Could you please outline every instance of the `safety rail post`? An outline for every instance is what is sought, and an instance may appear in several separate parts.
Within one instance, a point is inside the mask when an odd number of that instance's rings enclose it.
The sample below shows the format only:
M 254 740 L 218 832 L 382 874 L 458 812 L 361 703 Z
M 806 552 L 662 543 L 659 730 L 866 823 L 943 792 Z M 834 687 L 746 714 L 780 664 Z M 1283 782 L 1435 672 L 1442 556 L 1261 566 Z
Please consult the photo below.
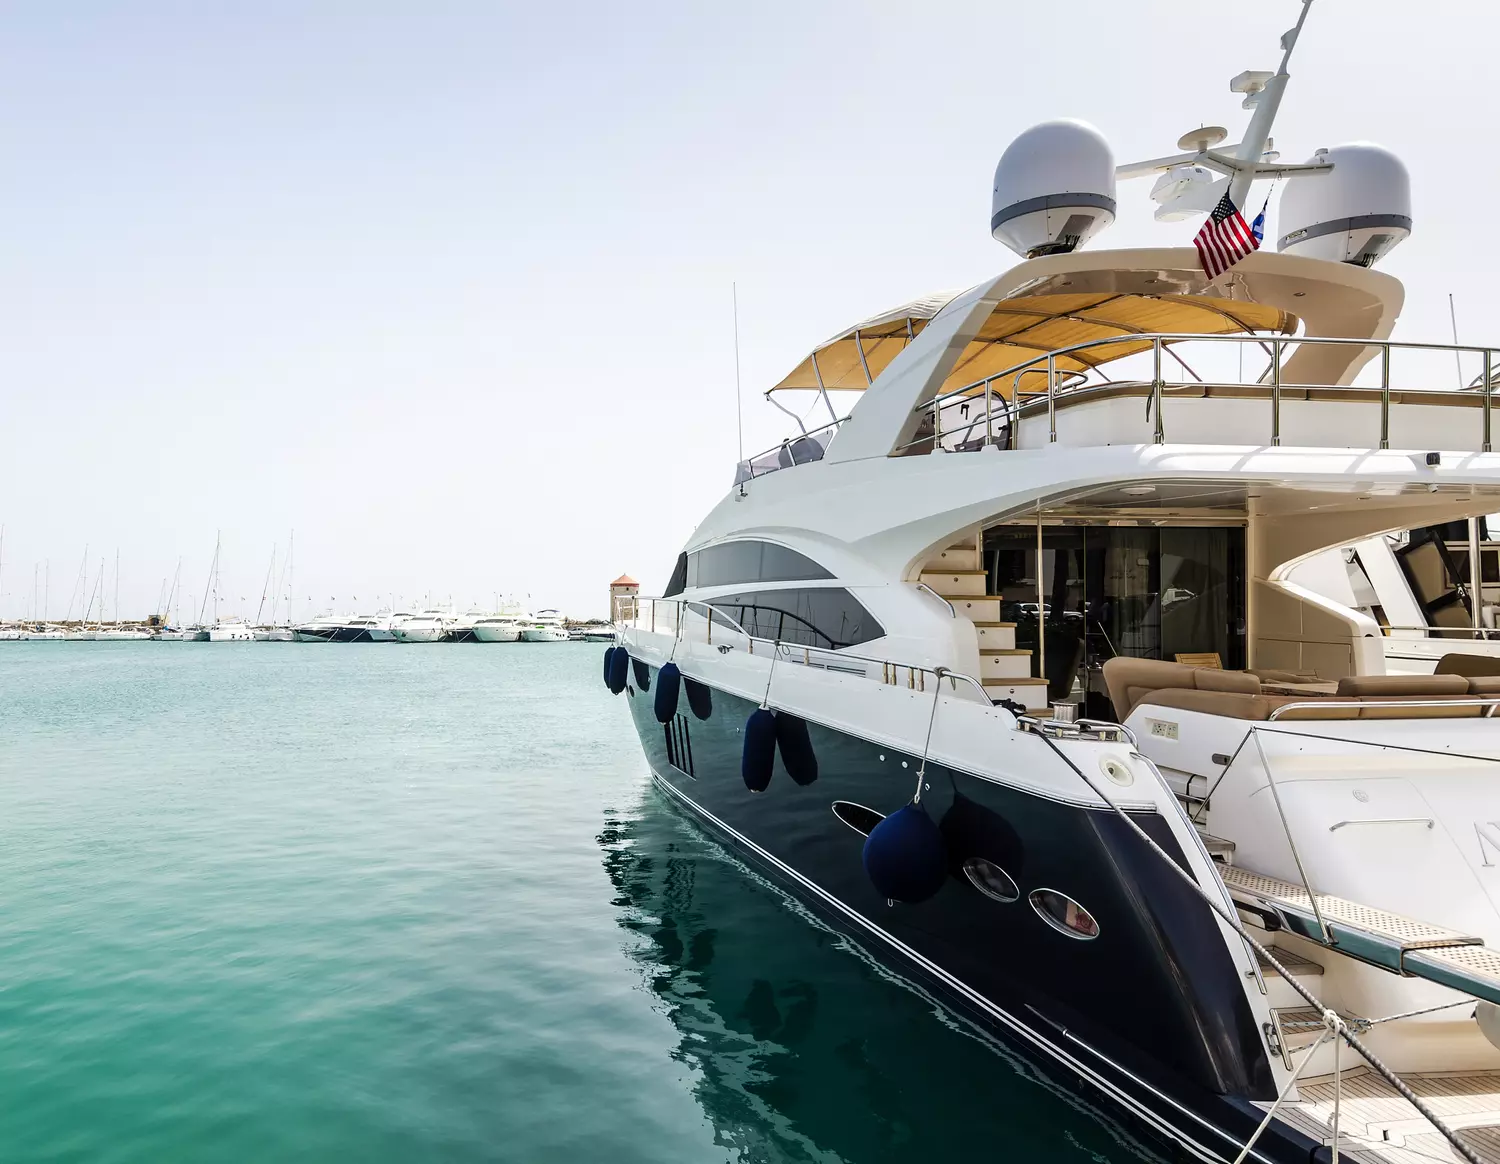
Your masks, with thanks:
M 988 446 L 993 444 L 992 405 L 992 378 L 986 378 L 984 382 L 985 400 L 985 414 L 986 430 L 984 444 Z
M 1272 430 L 1271 443 L 1274 448 L 1281 444 L 1279 411 L 1281 399 L 1281 351 L 1282 341 L 1277 337 L 1273 340 L 1272 359 L 1272 380 L 1271 393 L 1272 415 Z
M 1380 449 L 1389 449 L 1390 389 L 1390 357 L 1391 351 L 1389 340 L 1381 344 L 1382 353 L 1381 370 L 1382 371 Z
M 1154 412 L 1154 443 L 1159 444 L 1164 443 L 1164 427 L 1162 415 L 1162 342 L 1159 335 L 1153 341 L 1154 375 L 1152 390 L 1152 396 Z
M 1491 397 L 1492 353 L 1490 349 L 1485 349 L 1483 353 L 1483 416 L 1482 427 L 1483 437 L 1482 452 L 1492 452 L 1491 441 Z
M 1282 804 L 1276 782 L 1271 772 L 1271 766 L 1260 739 L 1260 732 L 1252 727 L 1251 732 L 1272 796 L 1275 807 L 1282 824 L 1299 875 L 1320 930 L 1322 943 L 1330 947 L 1336 946 L 1336 939 L 1324 920 L 1309 880 Z
M 1049 426 L 1050 442 L 1055 443 L 1057 439 L 1055 403 L 1055 355 L 1050 353 L 1047 357 L 1047 395 L 1048 402 L 1047 409 Z

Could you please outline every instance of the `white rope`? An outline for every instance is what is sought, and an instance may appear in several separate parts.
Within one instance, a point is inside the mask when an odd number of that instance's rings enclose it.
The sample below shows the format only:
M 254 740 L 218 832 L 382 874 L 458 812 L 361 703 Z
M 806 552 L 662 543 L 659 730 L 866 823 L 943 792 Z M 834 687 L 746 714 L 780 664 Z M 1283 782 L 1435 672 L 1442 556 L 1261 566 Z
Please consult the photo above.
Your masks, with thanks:
M 1284 1087 L 1236 1158 L 1233 1164 L 1243 1164 L 1261 1135 L 1269 1125 L 1281 1105 L 1289 1096 L 1302 1072 L 1309 1064 L 1314 1054 L 1337 1030 L 1342 1023 L 1330 1009 L 1324 1012 L 1324 1024 L 1328 1029 L 1312 1044 L 1308 1048 L 1306 1053 L 1287 1081 Z
M 1369 1027 L 1379 1024 L 1432 1013 L 1448 1009 L 1475 1004 L 1477 999 L 1470 997 L 1458 1001 L 1426 1008 L 1400 1013 L 1376 1019 L 1358 1020 L 1355 1025 L 1361 1028 Z

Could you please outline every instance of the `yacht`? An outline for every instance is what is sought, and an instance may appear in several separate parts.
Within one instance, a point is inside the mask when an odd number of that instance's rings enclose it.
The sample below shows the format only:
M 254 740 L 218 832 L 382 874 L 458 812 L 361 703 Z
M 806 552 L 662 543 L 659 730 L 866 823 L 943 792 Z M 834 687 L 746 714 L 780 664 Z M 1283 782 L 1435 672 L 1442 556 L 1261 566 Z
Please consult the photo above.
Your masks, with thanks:
M 478 621 L 483 618 L 493 617 L 493 613 L 476 609 L 472 609 L 456 617 L 453 623 L 448 629 L 447 642 L 471 642 L 478 641 L 473 632 L 473 628 Z
M 191 630 L 171 627 L 161 627 L 152 633 L 150 637 L 153 641 L 173 641 L 178 642 L 191 640 L 195 632 Z
M 614 627 L 609 624 L 601 621 L 596 621 L 573 627 L 568 634 L 571 641 L 603 642 L 611 642 L 615 637 Z
M 206 641 L 213 642 L 245 642 L 254 641 L 255 635 L 249 624 L 240 619 L 219 620 L 205 629 Z
M 48 624 L 34 624 L 23 628 L 23 637 L 29 641 L 61 641 L 65 639 L 65 633 L 61 628 Z
M 392 626 L 393 616 L 384 612 L 373 615 L 359 616 L 348 620 L 333 628 L 328 641 L 337 642 L 390 642 L 396 639 Z
M 151 632 L 140 626 L 105 625 L 96 627 L 93 633 L 94 641 L 146 641 L 150 639 Z
M 482 642 L 515 642 L 521 640 L 523 629 L 532 624 L 526 616 L 509 614 L 487 616 L 476 620 L 471 627 L 474 640 Z
M 332 641 L 336 632 L 349 621 L 345 616 L 324 613 L 292 628 L 295 641 L 302 642 L 325 642 Z
M 451 611 L 429 610 L 417 614 L 393 619 L 392 631 L 397 641 L 413 643 L 439 642 L 446 638 L 449 628 L 456 620 Z
M 293 627 L 281 625 L 266 625 L 252 628 L 252 632 L 254 641 L 278 642 L 287 642 L 296 641 Z
M 520 635 L 520 641 L 540 643 L 567 642 L 569 637 L 563 616 L 557 610 L 543 610 L 528 618 L 523 619 Z
M 991 230 L 1021 261 L 965 291 L 928 296 L 870 317 L 820 344 L 769 392 L 827 409 L 829 423 L 740 462 L 731 487 L 685 544 L 661 596 L 624 603 L 606 665 L 609 690 L 624 696 L 658 788 L 672 802 L 908 980 L 1187 1159 L 1276 1162 L 1500 1159 L 1500 673 L 1394 674 L 1359 613 L 1287 578 L 1297 562 L 1393 530 L 1436 526 L 1500 509 L 1491 409 L 1500 347 L 1394 341 L 1405 290 L 1379 263 L 1410 232 L 1409 180 L 1399 159 L 1371 143 L 1329 147 L 1283 165 L 1269 142 L 1306 3 L 1275 72 L 1242 72 L 1231 84 L 1253 111 L 1238 144 L 1217 126 L 1190 128 L 1172 154 L 1119 167 L 1101 133 L 1080 122 L 1050 122 L 1017 136 L 996 169 Z M 1160 221 L 1180 222 L 1178 244 L 1123 251 L 1089 247 L 1114 218 L 1117 180 L 1151 178 Z M 1261 248 L 1246 220 L 1279 178 L 1278 230 Z

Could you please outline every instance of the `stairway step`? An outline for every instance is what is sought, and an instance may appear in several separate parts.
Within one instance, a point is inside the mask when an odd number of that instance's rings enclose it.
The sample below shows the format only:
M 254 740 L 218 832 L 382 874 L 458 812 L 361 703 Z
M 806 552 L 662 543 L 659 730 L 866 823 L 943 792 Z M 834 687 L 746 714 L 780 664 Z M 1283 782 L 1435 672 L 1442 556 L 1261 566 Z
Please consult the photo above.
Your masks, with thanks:
M 979 569 L 982 565 L 978 551 L 972 543 L 965 546 L 949 547 L 932 556 L 924 565 L 923 569 Z
M 980 679 L 987 681 L 993 679 L 1019 679 L 1032 677 L 1033 652 L 1026 650 L 987 650 L 981 650 L 980 669 Z
M 1000 596 L 983 596 L 945 594 L 941 596 L 955 608 L 956 613 L 974 621 L 982 621 L 998 620 L 1000 614 L 1001 600 Z
M 925 566 L 920 575 L 920 581 L 951 600 L 952 596 L 986 596 L 988 584 L 988 575 L 986 571 L 976 570 L 934 569 Z
M 976 634 L 981 651 L 989 649 L 1015 649 L 1015 640 L 1016 630 L 1014 624 L 993 622 L 975 622 Z
M 1009 699 L 1021 704 L 1030 710 L 1044 710 L 1049 706 L 1046 680 L 1041 678 L 1021 677 L 1019 678 L 983 679 L 982 684 L 986 693 L 992 700 Z

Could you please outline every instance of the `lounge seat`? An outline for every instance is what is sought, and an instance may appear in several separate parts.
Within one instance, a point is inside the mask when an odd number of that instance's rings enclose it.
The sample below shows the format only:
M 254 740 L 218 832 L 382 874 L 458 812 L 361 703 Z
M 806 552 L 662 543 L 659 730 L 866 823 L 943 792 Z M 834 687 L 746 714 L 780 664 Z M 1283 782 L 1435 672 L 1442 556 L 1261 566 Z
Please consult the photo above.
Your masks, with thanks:
M 1435 668 L 1435 674 L 1468 677 L 1481 677 L 1500 676 L 1500 656 L 1496 656 L 1461 652 L 1450 652 L 1440 658 Z
M 1298 706 L 1278 716 L 1278 720 L 1311 720 L 1459 718 L 1487 715 L 1490 706 L 1478 702 L 1456 705 L 1451 701 L 1483 696 L 1500 699 L 1500 675 L 1468 678 L 1457 675 L 1411 676 L 1404 675 L 1348 677 L 1340 681 L 1335 695 L 1270 696 L 1262 692 L 1260 678 L 1246 672 L 1229 672 L 1157 660 L 1118 657 L 1104 663 L 1103 676 L 1112 701 L 1122 722 L 1139 706 L 1184 710 L 1249 721 L 1267 721 L 1276 709 Z M 1443 701 L 1441 706 L 1420 706 L 1429 701 Z M 1392 706 L 1406 703 L 1418 704 L 1412 707 Z
M 1103 676 L 1112 703 L 1122 723 L 1142 698 L 1163 690 L 1260 696 L 1260 682 L 1255 676 L 1239 672 L 1230 672 L 1160 660 L 1132 658 L 1120 656 L 1109 660 L 1103 664 Z
M 1428 675 L 1351 676 L 1340 680 L 1335 698 L 1343 700 L 1354 699 L 1372 704 L 1360 710 L 1359 719 L 1447 718 L 1479 716 L 1485 708 L 1477 702 L 1469 706 L 1421 706 L 1406 708 L 1379 704 L 1459 700 L 1470 696 L 1470 679 L 1457 675 Z

